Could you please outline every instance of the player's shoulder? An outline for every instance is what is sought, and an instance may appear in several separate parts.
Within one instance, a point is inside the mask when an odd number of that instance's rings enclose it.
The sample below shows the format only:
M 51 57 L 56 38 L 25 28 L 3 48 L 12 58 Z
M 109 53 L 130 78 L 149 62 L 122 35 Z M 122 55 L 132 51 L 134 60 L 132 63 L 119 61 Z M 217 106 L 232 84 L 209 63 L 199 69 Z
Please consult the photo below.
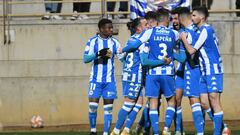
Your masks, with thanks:
M 214 30 L 212 26 L 208 24 L 204 24 L 201 29 L 203 30 L 204 29 L 208 31 L 206 32 L 213 32 Z
M 119 40 L 116 38 L 112 36 L 111 39 L 112 40 L 115 42 L 119 43 Z
M 95 41 L 98 37 L 98 35 L 96 35 L 94 36 L 90 38 L 89 38 L 88 42 L 90 42 Z

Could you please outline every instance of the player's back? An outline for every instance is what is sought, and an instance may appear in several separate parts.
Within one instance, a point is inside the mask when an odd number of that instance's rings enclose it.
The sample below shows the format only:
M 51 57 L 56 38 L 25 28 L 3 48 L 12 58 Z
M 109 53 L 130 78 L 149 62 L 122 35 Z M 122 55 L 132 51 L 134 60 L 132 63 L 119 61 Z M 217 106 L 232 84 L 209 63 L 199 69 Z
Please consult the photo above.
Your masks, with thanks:
M 161 59 L 161 60 L 165 57 L 171 58 L 173 61 L 173 50 L 174 47 L 178 38 L 177 32 L 164 26 L 157 26 L 152 29 L 152 33 L 150 37 L 149 44 L 149 59 L 157 60 Z M 152 68 L 149 69 L 149 74 L 152 75 L 173 75 L 174 73 L 174 65 L 172 60 L 172 62 L 168 65 L 163 65 L 158 67 Z

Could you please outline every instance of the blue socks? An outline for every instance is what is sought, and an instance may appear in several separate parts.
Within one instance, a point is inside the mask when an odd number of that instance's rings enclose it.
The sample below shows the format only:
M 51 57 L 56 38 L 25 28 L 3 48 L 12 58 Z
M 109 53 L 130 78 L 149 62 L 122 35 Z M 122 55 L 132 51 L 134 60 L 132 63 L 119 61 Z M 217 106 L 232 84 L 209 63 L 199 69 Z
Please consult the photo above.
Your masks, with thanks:
M 223 111 L 216 113 L 214 113 L 213 122 L 214 120 L 214 135 L 221 135 L 221 132 L 223 120 Z
M 128 128 L 130 130 L 135 120 L 138 113 L 141 109 L 142 105 L 140 104 L 135 104 L 134 108 L 132 110 L 128 116 L 128 118 L 126 122 L 126 127 L 124 128 Z
M 182 108 L 181 107 L 177 107 L 176 116 L 176 131 L 182 132 L 183 131 L 183 127 L 182 116 Z
M 165 130 L 166 128 L 169 129 L 170 127 L 175 114 L 175 108 L 170 106 L 168 106 L 166 111 L 165 122 Z
M 98 103 L 94 102 L 89 102 L 89 122 L 91 130 L 91 132 L 96 132 L 96 121 L 97 115 Z
M 146 132 L 150 132 L 151 125 L 149 113 L 150 112 L 149 103 L 149 101 L 145 106 L 144 110 L 143 110 L 144 124 L 144 131 Z
M 132 109 L 135 103 L 128 102 L 124 102 L 124 104 L 120 110 L 118 114 L 118 119 L 115 126 L 114 131 L 116 134 L 119 134 L 120 130 L 122 127 L 128 115 L 128 114 Z
M 104 134 L 108 134 L 111 126 L 112 120 L 112 114 L 113 104 L 106 104 L 108 105 L 104 105 L 104 132 L 103 130 Z
M 201 105 L 200 103 L 196 103 L 191 106 L 192 110 L 192 114 L 194 122 L 194 125 L 197 132 L 198 135 L 199 133 L 199 135 L 204 133 L 204 121 L 202 112 Z
M 153 134 L 157 134 L 158 135 L 159 133 L 159 129 L 158 124 L 159 126 L 158 121 L 159 121 L 158 110 L 156 109 L 150 109 L 149 114 L 152 127 L 153 133 Z

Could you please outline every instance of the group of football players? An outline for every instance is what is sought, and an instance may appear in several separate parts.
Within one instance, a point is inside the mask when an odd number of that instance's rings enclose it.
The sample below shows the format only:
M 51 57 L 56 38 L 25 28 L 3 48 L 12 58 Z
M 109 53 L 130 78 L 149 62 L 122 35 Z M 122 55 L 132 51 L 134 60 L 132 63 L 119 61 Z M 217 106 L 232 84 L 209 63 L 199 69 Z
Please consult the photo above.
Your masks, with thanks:
M 123 63 L 122 80 L 122 86 L 124 99 L 124 103 L 118 113 L 118 118 L 111 135 L 128 135 L 138 113 L 141 109 L 143 105 L 143 88 L 145 87 L 145 95 L 148 99 L 145 105 L 142 115 L 135 132 L 139 134 L 142 129 L 145 135 L 150 134 L 150 127 L 154 135 L 159 135 L 159 117 L 160 113 L 159 108 L 161 104 L 162 95 L 164 95 L 167 101 L 167 105 L 164 123 L 163 135 L 170 135 L 170 127 L 175 120 L 175 135 L 181 135 L 185 134 L 183 129 L 181 100 L 183 95 L 189 98 L 189 101 L 192 111 L 193 120 L 197 135 L 204 135 L 205 112 L 214 123 L 214 135 L 230 134 L 230 130 L 223 122 L 223 111 L 221 106 L 220 97 L 223 90 L 223 73 L 222 60 L 218 48 L 218 41 L 215 35 L 214 29 L 206 23 L 207 18 L 209 14 L 207 8 L 202 6 L 194 8 L 191 13 L 188 7 L 180 7 L 175 9 L 171 12 L 163 8 L 155 12 L 149 11 L 144 18 L 137 18 L 128 23 L 128 27 L 132 34 L 126 45 L 122 48 L 117 40 L 112 37 L 112 22 L 107 19 L 100 20 L 98 24 L 99 29 L 99 33 L 88 41 L 84 54 L 84 63 L 93 62 L 88 93 L 89 101 L 89 119 L 91 131 L 91 135 L 97 134 L 96 129 L 96 123 L 97 111 L 100 97 L 103 97 L 104 109 L 104 124 L 103 135 L 108 135 L 111 127 L 113 103 L 117 97 L 116 84 L 114 74 L 114 57 L 116 54 Z M 176 69 L 174 61 L 179 61 Z M 125 123 L 124 130 L 121 129 Z

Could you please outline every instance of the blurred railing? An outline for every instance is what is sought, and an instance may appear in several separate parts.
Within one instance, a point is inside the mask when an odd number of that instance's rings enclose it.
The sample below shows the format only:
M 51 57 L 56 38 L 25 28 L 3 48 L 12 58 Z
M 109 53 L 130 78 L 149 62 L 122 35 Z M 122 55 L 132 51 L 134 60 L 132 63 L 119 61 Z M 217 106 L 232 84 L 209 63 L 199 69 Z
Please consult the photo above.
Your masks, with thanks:
M 67 13 L 63 12 L 64 13 L 51 13 L 51 15 L 59 15 L 64 16 L 81 15 L 83 14 L 88 15 L 98 15 L 101 17 L 105 16 L 107 14 L 113 14 L 111 15 L 120 14 L 130 14 L 130 4 L 128 4 L 128 11 L 124 11 L 108 12 L 106 6 L 108 1 L 109 2 L 128 2 L 131 0 L 57 0 L 53 1 L 49 0 L 34 0 L 30 1 L 18 0 L 19 1 L 13 0 L 1 0 L 0 2 L 0 6 L 2 6 L 2 13 L 0 16 L 1 19 L 2 17 L 3 23 L 2 21 L 3 26 L 4 44 L 11 42 L 6 40 L 10 38 L 5 35 L 11 35 L 9 34 L 10 30 L 10 20 L 15 17 L 21 18 L 22 17 L 41 17 L 45 15 L 49 15 L 50 14 L 45 12 L 39 13 L 11 13 L 11 7 L 15 5 L 30 5 L 52 3 L 74 3 L 93 2 L 99 2 L 100 4 L 100 11 L 96 12 L 91 11 L 89 12 L 85 12 L 75 13 L 71 12 Z M 240 12 L 240 10 L 238 9 L 224 9 L 222 10 L 209 10 L 210 13 L 233 13 Z M 204 5 L 208 6 L 207 3 L 208 0 L 201 0 L 201 4 Z
M 70 0 L 64 1 L 59 0 L 53 1 L 47 0 L 49 1 L 40 0 L 42 1 L 15 1 L 3 0 L 3 2 L 0 2 L 0 6 L 1 4 L 4 8 L 5 6 L 5 10 L 9 8 L 9 5 L 18 5 L 23 4 L 21 5 L 32 4 L 38 4 L 55 3 L 76 3 L 93 2 L 100 2 L 101 4 L 101 11 L 99 12 L 90 12 L 72 13 L 74 12 L 68 13 L 52 13 L 52 15 L 59 15 L 64 16 L 79 15 L 83 14 L 90 15 L 99 15 L 104 16 L 106 14 L 130 14 L 129 9 L 128 7 L 128 11 L 124 12 L 126 11 L 112 12 L 108 12 L 106 9 L 106 3 L 109 2 L 129 2 L 129 0 Z M 38 13 L 20 14 L 11 14 L 8 12 L 4 12 L 8 15 L 6 16 L 15 17 L 37 17 L 42 16 L 47 14 L 45 13 Z M 2 16 L 4 16 L 3 14 Z

